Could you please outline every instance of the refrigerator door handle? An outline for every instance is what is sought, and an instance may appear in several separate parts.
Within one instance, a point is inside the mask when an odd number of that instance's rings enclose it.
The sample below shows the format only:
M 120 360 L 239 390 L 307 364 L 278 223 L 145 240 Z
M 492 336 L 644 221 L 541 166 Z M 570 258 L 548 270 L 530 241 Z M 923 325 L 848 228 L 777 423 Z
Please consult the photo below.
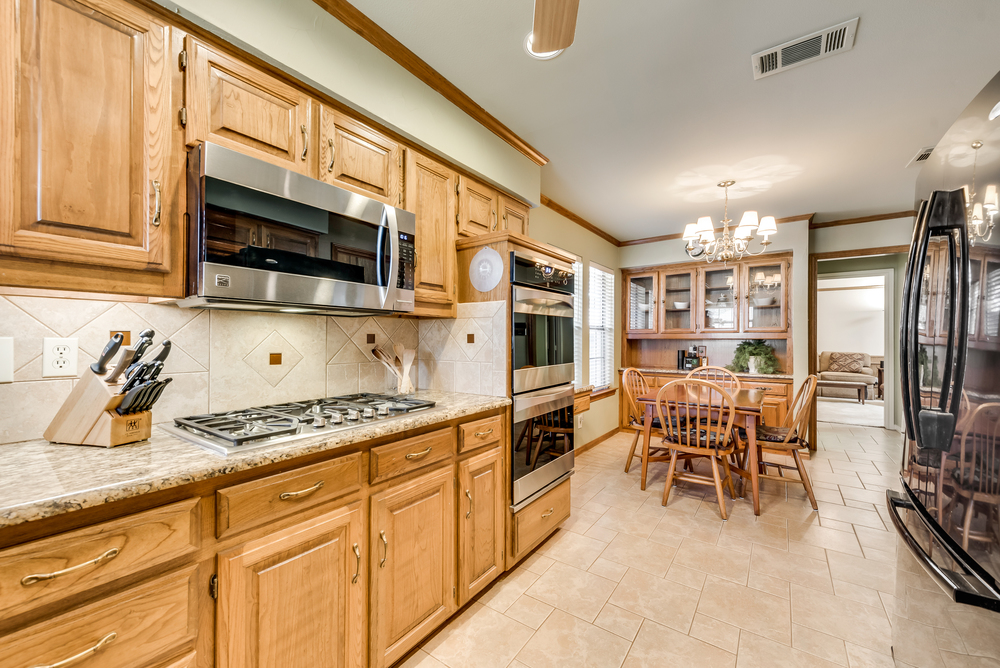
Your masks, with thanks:
M 886 490 L 886 502 L 893 525 L 915 559 L 936 584 L 955 602 L 1000 612 L 1000 597 L 973 572 L 960 573 L 940 567 L 916 540 L 900 516 L 898 509 L 903 508 L 916 513 L 927 530 L 955 562 L 965 567 L 964 560 L 953 551 L 946 538 L 937 531 L 934 524 L 926 521 L 920 515 L 920 510 L 906 496 L 891 490 Z

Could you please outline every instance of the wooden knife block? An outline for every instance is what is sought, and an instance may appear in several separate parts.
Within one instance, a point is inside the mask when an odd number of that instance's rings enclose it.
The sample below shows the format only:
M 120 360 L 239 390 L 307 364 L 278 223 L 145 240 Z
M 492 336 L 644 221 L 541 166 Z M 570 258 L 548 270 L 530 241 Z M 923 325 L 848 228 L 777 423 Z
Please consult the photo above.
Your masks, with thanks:
M 121 416 L 115 410 L 121 403 L 124 397 L 118 393 L 122 386 L 104 382 L 103 378 L 86 368 L 68 397 L 43 434 L 44 438 L 54 443 L 111 447 L 148 439 L 151 435 L 152 421 L 151 410 Z

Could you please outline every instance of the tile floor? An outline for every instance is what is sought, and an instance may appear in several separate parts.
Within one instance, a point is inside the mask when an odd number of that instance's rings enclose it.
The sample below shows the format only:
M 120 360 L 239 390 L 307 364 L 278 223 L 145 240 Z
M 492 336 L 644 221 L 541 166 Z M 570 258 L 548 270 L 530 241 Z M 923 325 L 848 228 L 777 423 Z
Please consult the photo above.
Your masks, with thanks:
M 880 400 L 867 400 L 865 404 L 861 404 L 855 399 L 833 398 L 819 397 L 817 401 L 817 420 L 821 422 L 846 424 L 851 425 L 879 427 L 884 426 L 884 402 Z
M 627 475 L 622 470 L 632 436 L 621 433 L 578 457 L 572 484 L 572 515 L 547 542 L 481 595 L 402 664 L 403 668 L 636 668 L 644 666 L 727 667 L 807 667 L 892 668 L 890 614 L 895 586 L 895 537 L 884 508 L 884 489 L 895 484 L 902 435 L 881 429 L 821 423 L 818 450 L 807 464 L 821 510 L 812 512 L 801 486 L 763 482 L 760 518 L 755 518 L 748 500 L 733 501 L 729 522 L 722 522 L 712 488 L 684 484 L 673 491 L 667 508 L 661 506 L 666 464 L 652 466 L 646 492 L 639 490 L 638 459 Z

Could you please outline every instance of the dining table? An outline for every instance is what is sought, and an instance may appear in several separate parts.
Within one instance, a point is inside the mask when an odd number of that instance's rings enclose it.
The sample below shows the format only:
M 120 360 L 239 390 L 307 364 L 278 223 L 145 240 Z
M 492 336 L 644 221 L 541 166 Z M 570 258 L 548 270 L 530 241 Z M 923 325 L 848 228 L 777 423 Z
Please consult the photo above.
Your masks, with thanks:
M 757 425 L 761 423 L 765 392 L 758 389 L 741 389 L 731 393 L 735 412 L 733 428 L 743 427 L 747 435 L 748 449 L 745 469 L 730 465 L 730 471 L 751 482 L 753 509 L 755 515 L 760 515 L 759 486 L 758 472 L 759 467 L 756 435 Z M 655 388 L 637 398 L 638 403 L 644 407 L 641 485 L 644 491 L 646 478 L 653 422 L 656 415 L 657 396 L 662 388 Z M 707 411 L 718 407 L 722 404 L 703 397 L 697 399 Z M 689 395 L 685 401 L 692 401 L 696 398 Z M 718 399 L 718 393 L 711 393 Z M 707 405 L 707 401 L 715 405 Z

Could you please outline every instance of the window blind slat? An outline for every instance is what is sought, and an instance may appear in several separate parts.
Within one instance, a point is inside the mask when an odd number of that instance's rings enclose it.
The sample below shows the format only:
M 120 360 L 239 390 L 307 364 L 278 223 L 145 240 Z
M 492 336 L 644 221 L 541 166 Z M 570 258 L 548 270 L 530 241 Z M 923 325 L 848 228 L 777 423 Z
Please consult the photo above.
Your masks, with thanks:
M 590 340 L 589 363 L 590 383 L 599 388 L 608 387 L 612 384 L 614 348 L 614 275 L 592 264 L 589 268 L 589 303 L 588 324 Z

